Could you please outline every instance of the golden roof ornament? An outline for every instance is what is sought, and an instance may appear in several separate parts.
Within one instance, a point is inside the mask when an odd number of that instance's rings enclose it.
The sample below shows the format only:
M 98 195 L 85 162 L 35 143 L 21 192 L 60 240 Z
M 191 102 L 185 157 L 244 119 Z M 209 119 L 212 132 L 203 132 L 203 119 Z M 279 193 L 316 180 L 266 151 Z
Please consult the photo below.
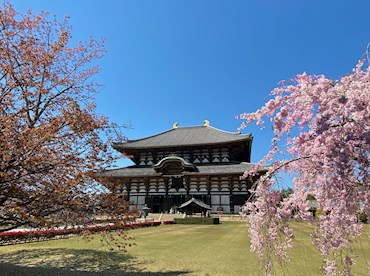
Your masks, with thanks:
M 175 122 L 173 125 L 173 129 L 179 128 L 178 127 L 179 122 Z
M 202 121 L 204 122 L 204 126 L 208 127 L 209 125 L 210 127 L 210 122 L 207 120 Z

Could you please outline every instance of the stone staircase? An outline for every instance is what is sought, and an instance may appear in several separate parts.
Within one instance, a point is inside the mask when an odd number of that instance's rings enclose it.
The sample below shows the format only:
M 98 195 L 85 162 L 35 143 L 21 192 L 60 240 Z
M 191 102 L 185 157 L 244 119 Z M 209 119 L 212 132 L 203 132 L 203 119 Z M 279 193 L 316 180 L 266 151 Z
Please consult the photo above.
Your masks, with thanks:
M 172 221 L 176 218 L 183 218 L 184 216 L 184 214 L 175 214 L 157 213 L 150 213 L 149 215 L 148 213 L 147 219 L 150 219 L 156 221 Z M 241 222 L 246 220 L 240 215 L 236 214 L 211 214 L 211 217 L 215 217 L 220 219 L 220 221 L 237 221 Z

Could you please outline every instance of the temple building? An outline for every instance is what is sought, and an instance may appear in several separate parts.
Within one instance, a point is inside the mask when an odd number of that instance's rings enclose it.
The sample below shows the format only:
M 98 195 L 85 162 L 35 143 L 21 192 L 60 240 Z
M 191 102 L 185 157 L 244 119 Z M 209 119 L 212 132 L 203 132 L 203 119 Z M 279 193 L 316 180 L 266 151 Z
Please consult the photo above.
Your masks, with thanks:
M 196 199 L 210 206 L 213 212 L 238 213 L 241 207 L 248 199 L 252 183 L 239 177 L 246 171 L 250 170 L 252 166 L 250 162 L 251 150 L 253 137 L 249 134 L 242 134 L 223 131 L 210 126 L 206 119 L 202 126 L 179 127 L 176 122 L 172 129 L 156 135 L 136 140 L 129 140 L 124 143 L 116 143 L 113 147 L 133 161 L 135 165 L 105 171 L 103 175 L 113 180 L 115 184 L 114 188 L 116 193 L 121 194 L 129 200 L 131 208 L 141 209 L 146 203 L 153 213 L 168 212 L 173 208 L 177 207 L 192 198 Z

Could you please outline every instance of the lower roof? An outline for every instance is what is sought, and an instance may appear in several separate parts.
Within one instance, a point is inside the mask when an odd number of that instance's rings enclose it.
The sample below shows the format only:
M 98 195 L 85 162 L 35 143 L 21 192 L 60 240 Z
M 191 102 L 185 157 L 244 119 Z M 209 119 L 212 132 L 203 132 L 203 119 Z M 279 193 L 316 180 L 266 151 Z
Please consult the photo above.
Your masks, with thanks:
M 209 175 L 232 174 L 237 174 L 242 175 L 246 171 L 250 171 L 254 164 L 243 162 L 238 163 L 227 163 L 223 164 L 221 163 L 217 164 L 197 165 L 197 171 L 192 172 L 184 171 L 183 174 L 184 176 L 189 175 Z M 102 176 L 113 177 L 143 177 L 158 176 L 162 176 L 162 173 L 158 173 L 151 167 L 146 167 L 133 165 L 133 166 L 126 167 L 104 171 Z

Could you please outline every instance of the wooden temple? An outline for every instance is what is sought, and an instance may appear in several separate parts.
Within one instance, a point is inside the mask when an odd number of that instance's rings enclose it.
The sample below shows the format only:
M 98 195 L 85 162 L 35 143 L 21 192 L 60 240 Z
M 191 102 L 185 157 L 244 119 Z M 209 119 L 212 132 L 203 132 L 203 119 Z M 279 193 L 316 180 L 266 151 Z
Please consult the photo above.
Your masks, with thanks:
M 239 178 L 243 173 L 251 169 L 250 157 L 253 137 L 249 134 L 232 133 L 223 131 L 210 126 L 207 120 L 203 126 L 178 127 L 176 122 L 172 129 L 156 135 L 141 139 L 113 144 L 114 148 L 130 158 L 135 164 L 127 167 L 104 171 L 104 176 L 113 180 L 115 192 L 124 196 L 130 203 L 130 208 L 140 209 L 146 204 L 153 213 L 164 212 L 169 212 L 172 207 L 177 207 L 189 200 L 194 198 L 210 206 L 212 212 L 238 213 L 241 207 L 248 199 L 252 182 Z

